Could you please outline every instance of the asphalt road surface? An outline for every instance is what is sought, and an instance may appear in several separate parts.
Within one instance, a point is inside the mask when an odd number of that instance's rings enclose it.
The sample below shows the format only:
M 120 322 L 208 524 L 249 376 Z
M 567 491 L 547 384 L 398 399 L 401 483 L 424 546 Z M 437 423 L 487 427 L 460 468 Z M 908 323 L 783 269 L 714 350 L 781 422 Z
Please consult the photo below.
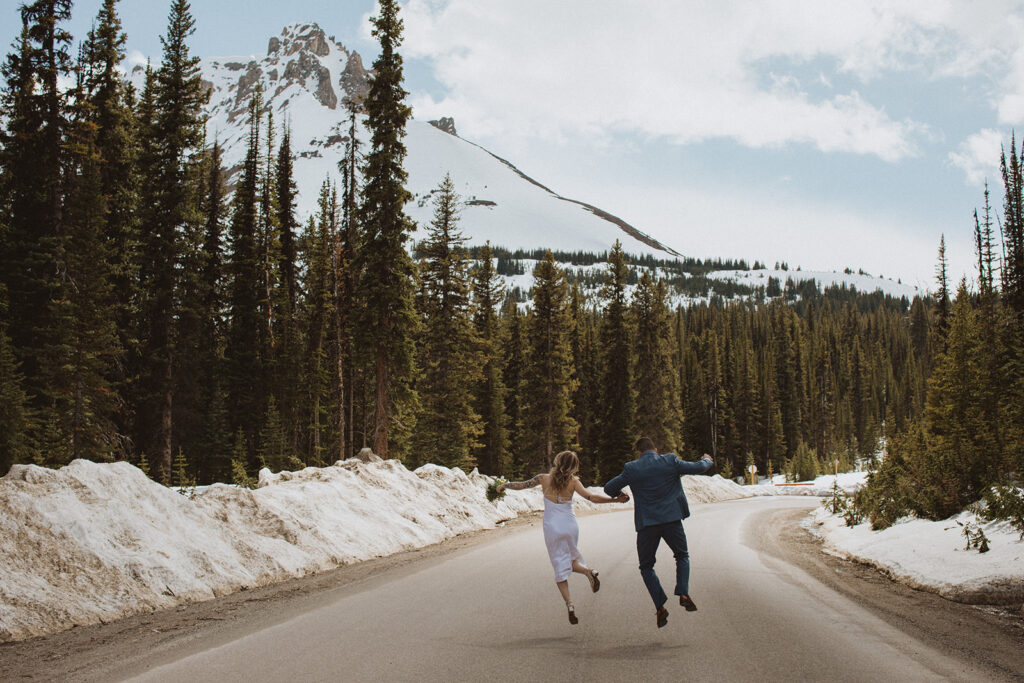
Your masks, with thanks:
M 193 639 L 135 659 L 124 673 L 143 681 L 486 681 L 805 681 L 1013 680 L 1024 674 L 1013 662 L 994 668 L 919 633 L 836 588 L 776 550 L 779 531 L 770 532 L 770 520 L 794 520 L 818 503 L 817 499 L 767 498 L 697 506 L 685 525 L 691 552 L 691 594 L 700 611 L 688 613 L 670 599 L 668 626 L 657 629 L 654 608 L 638 573 L 631 511 L 582 516 L 580 547 L 588 564 L 600 571 L 602 590 L 593 595 L 584 576 L 569 579 L 580 625 L 569 625 L 545 551 L 539 520 L 494 536 L 483 543 L 407 567 L 383 571 L 342 591 L 329 592 L 302 612 L 262 624 L 245 622 L 241 630 L 204 642 Z M 673 558 L 662 544 L 656 567 L 668 593 L 672 590 Z M 888 603 L 889 588 L 882 587 L 877 603 Z M 1007 633 L 1008 642 L 1022 644 L 1017 633 Z

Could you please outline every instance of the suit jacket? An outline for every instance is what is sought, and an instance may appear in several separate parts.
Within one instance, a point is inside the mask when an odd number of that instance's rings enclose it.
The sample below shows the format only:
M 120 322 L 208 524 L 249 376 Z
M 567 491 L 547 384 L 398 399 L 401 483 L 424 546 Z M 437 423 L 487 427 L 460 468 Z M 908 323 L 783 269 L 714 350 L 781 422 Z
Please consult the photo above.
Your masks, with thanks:
M 660 454 L 654 451 L 647 451 L 637 459 L 626 463 L 622 473 L 608 482 L 603 489 L 607 496 L 617 497 L 627 485 L 631 488 L 634 505 L 635 526 L 637 531 L 649 526 L 685 519 L 690 514 L 686 497 L 681 485 L 680 474 L 701 474 L 713 466 L 713 462 L 703 459 L 697 462 L 682 461 L 673 453 Z

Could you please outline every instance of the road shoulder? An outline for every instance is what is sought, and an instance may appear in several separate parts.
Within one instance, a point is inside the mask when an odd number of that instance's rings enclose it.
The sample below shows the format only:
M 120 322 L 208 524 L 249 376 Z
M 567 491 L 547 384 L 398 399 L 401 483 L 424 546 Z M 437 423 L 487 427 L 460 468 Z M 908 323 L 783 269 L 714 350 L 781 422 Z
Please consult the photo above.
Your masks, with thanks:
M 746 544 L 802 570 L 826 586 L 856 602 L 896 628 L 940 650 L 977 665 L 980 674 L 995 680 L 1024 680 L 1024 618 L 1005 608 L 961 604 L 932 593 L 914 589 L 893 580 L 876 569 L 822 552 L 822 543 L 800 525 L 807 513 L 803 510 L 784 509 L 765 513 L 746 529 Z
M 371 560 L 255 589 L 239 591 L 223 597 L 122 619 L 108 623 L 75 628 L 53 635 L 0 644 L 0 681 L 59 680 L 92 681 L 119 679 L 136 671 L 139 663 L 156 664 L 230 642 L 240 634 L 286 621 L 311 609 L 325 605 L 381 581 L 392 581 L 446 560 L 452 553 L 469 549 L 492 540 L 508 530 L 540 524 L 540 512 L 509 520 L 494 528 L 463 534 L 434 545 Z

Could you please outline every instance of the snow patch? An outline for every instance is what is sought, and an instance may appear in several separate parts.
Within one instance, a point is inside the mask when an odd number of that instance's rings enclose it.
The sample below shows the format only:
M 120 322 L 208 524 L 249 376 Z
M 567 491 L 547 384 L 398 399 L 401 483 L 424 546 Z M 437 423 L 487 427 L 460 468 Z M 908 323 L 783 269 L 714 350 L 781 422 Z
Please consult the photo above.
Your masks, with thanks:
M 1012 604 L 1024 601 L 1024 544 L 1019 533 L 1007 522 L 985 522 L 972 512 L 966 511 L 949 519 L 936 522 L 907 517 L 883 531 L 872 531 L 869 522 L 847 527 L 842 518 L 819 507 L 805 522 L 805 527 L 823 540 L 826 549 L 839 556 L 875 567 L 895 579 L 912 587 L 933 592 L 955 601 L 976 604 Z M 989 542 L 990 551 L 983 553 L 967 548 L 962 525 L 980 526 Z

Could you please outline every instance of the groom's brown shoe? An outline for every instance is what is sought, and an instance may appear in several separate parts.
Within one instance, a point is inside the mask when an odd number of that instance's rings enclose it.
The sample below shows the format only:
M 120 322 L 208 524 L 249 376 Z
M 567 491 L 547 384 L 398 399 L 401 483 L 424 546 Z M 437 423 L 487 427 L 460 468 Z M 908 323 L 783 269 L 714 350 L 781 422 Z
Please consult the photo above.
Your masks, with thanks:
M 684 607 L 688 612 L 697 611 L 697 607 L 691 598 L 687 595 L 679 595 L 679 604 Z
M 659 607 L 656 615 L 657 619 L 657 627 L 660 628 L 664 627 L 667 624 L 669 612 L 664 606 Z

